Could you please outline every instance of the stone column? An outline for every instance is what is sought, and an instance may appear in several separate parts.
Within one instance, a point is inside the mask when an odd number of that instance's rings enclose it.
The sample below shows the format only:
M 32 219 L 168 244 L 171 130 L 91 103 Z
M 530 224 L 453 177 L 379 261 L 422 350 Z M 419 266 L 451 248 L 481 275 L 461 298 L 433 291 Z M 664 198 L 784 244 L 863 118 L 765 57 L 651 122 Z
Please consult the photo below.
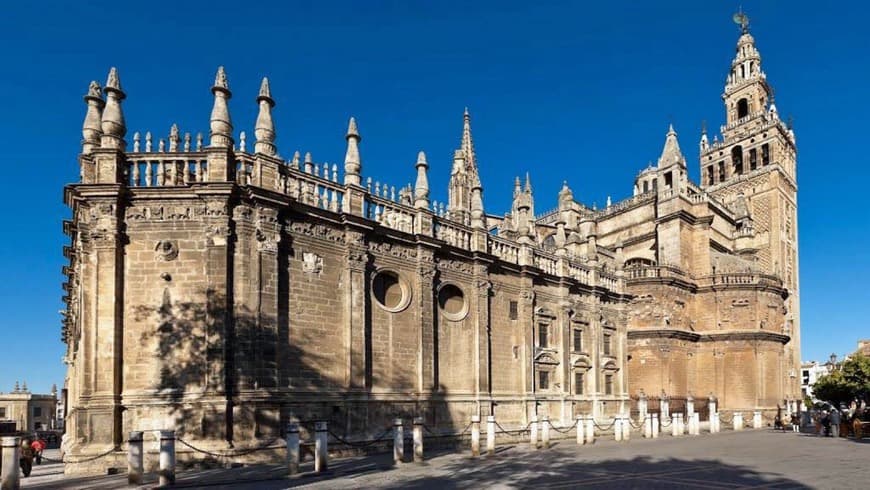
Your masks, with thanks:
M 434 261 L 434 255 L 431 249 L 418 245 L 417 252 L 417 285 L 416 289 L 419 293 L 414 296 L 418 309 L 419 314 L 418 381 L 420 393 L 431 393 L 437 388 L 435 377 L 435 347 L 434 343 L 436 326 L 434 318 L 435 304 L 433 290 L 433 281 L 436 271 Z M 429 215 L 421 212 L 417 215 Z
M 538 417 L 536 416 L 532 416 L 530 424 L 530 445 L 532 449 L 538 449 Z
M 20 454 L 20 437 L 3 437 L 0 440 L 0 451 L 2 451 L 2 468 L 0 468 L 0 489 L 5 490 L 18 490 L 20 487 L 20 468 L 19 464 Z
M 618 414 L 614 416 L 613 430 L 614 428 L 614 440 L 618 442 L 622 440 L 622 436 L 623 428 L 622 419 L 621 415 Z
M 328 468 L 328 435 L 327 422 L 324 421 L 315 422 L 315 472 L 320 473 L 325 472 Z
M 403 463 L 404 447 L 403 422 L 401 418 L 395 418 L 393 426 L 393 455 L 394 463 L 399 464 Z
M 286 462 L 288 474 L 293 475 L 299 472 L 300 454 L 300 448 L 299 427 L 297 423 L 288 423 L 286 431 L 286 446 L 287 450 L 286 457 Z
M 476 457 L 480 455 L 480 415 L 472 415 L 471 428 L 471 451 L 472 457 Z
M 143 446 L 143 432 L 139 431 L 133 431 L 129 433 L 128 448 L 128 485 L 141 485 L 144 472 L 143 455 L 144 457 Z
M 418 463 L 424 461 L 423 436 L 423 417 L 415 417 L 413 420 L 413 447 L 414 461 Z
M 496 425 L 495 418 L 492 414 L 487 417 L 487 454 L 491 456 L 495 454 L 495 441 Z
M 160 430 L 159 474 L 159 482 L 160 486 L 165 486 L 174 485 L 175 481 L 175 468 L 176 464 L 175 441 L 175 430 Z

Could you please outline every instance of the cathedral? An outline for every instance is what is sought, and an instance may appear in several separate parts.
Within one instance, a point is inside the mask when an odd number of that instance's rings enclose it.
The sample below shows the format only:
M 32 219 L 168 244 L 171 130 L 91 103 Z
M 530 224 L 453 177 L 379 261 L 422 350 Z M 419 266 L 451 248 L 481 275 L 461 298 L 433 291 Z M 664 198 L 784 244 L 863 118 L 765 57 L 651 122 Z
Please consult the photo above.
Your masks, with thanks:
M 432 171 L 450 173 L 446 204 L 430 198 L 428 157 L 420 151 L 414 165 L 415 185 L 397 188 L 366 174 L 359 127 L 349 119 L 343 167 L 319 162 L 309 153 L 280 157 L 272 115 L 275 105 L 267 78 L 261 82 L 252 143 L 233 127 L 229 102 L 232 94 L 224 68 L 217 70 L 208 134 L 182 133 L 175 124 L 164 137 L 128 132 L 122 107 L 126 95 L 114 67 L 103 87 L 92 81 L 86 94 L 79 182 L 65 187 L 64 198 L 73 215 L 63 226 L 68 236 L 63 339 L 67 345 L 65 453 L 82 463 L 66 465 L 69 473 L 98 471 L 126 465 L 121 447 L 129 432 L 171 428 L 196 447 L 216 451 L 259 447 L 281 437 L 288 421 L 327 420 L 331 431 L 349 440 L 368 441 L 398 417 L 422 417 L 429 429 L 446 434 L 460 432 L 473 415 L 494 415 L 503 427 L 523 427 L 536 415 L 569 425 L 575 416 L 590 414 L 602 421 L 636 410 L 639 399 L 716 400 L 723 412 L 762 410 L 771 419 L 779 407 L 794 409 L 800 396 L 799 313 L 795 135 L 779 117 L 754 39 L 744 23 L 722 94 L 726 119 L 718 134 L 699 136 L 700 183 L 688 179 L 688 164 L 673 126 L 667 132 L 659 159 L 635 176 L 631 198 L 596 209 L 576 200 L 567 184 L 559 191 L 557 209 L 537 215 L 530 178 L 516 180 L 511 208 L 501 215 L 485 208 L 479 169 L 486 158 L 475 153 L 470 113 L 464 112 L 458 146 L 449 163 L 434 165 Z M 109 456 L 88 463 L 88 457 L 110 451 Z

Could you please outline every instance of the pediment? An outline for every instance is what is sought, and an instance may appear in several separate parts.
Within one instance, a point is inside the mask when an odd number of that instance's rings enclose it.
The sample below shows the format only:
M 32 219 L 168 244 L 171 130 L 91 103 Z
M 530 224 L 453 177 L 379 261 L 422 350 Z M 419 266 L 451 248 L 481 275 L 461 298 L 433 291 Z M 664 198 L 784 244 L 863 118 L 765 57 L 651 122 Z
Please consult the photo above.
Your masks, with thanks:
M 541 364 L 558 365 L 559 363 L 558 359 L 551 353 L 547 352 L 541 352 L 536 356 L 535 361 L 536 364 Z

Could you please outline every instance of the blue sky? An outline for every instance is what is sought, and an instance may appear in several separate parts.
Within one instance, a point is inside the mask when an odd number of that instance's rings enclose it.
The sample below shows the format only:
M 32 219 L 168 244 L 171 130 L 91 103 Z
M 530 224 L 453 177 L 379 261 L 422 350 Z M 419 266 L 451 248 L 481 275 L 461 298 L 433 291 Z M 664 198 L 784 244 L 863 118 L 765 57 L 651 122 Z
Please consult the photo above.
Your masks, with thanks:
M 76 180 L 84 95 L 90 79 L 104 82 L 109 66 L 117 66 L 128 97 L 123 106 L 129 130 L 165 135 L 174 121 L 185 131 L 207 133 L 211 96 L 209 90 L 217 66 L 225 64 L 233 93 L 231 109 L 236 129 L 252 132 L 260 77 L 270 76 L 280 152 L 287 158 L 294 150 L 311 151 L 317 161 L 342 162 L 347 118 L 354 114 L 360 125 L 364 175 L 399 186 L 412 181 L 417 150 L 427 151 L 435 199 L 444 199 L 452 152 L 459 142 L 463 107 L 470 107 L 488 212 L 502 213 L 509 207 L 513 176 L 531 171 L 538 211 L 554 206 L 562 179 L 569 181 L 578 200 L 592 204 L 629 197 L 635 173 L 659 154 L 669 121 L 675 125 L 693 177 L 697 182 L 697 143 L 702 120 L 715 129 L 725 118 L 720 96 L 739 31 L 730 19 L 738 2 L 671 1 L 667 2 L 300 2 L 77 2 L 12 2 L 0 19 L 0 41 L 6 48 L 0 74 L 0 132 L 4 156 L 4 236 L 0 246 L 0 391 L 8 391 L 16 380 L 27 380 L 32 390 L 45 391 L 64 380 L 60 331 L 62 246 L 67 242 L 60 224 L 69 214 L 62 202 L 62 186 Z M 867 5 L 839 1 L 836 9 L 810 1 L 743 1 L 782 116 L 794 115 L 798 144 L 800 261 L 804 360 L 854 351 L 857 338 L 869 336 L 870 292 L 861 279 L 870 276 L 870 262 L 863 246 L 870 241 L 865 195 L 867 172 L 865 117 L 868 112 Z

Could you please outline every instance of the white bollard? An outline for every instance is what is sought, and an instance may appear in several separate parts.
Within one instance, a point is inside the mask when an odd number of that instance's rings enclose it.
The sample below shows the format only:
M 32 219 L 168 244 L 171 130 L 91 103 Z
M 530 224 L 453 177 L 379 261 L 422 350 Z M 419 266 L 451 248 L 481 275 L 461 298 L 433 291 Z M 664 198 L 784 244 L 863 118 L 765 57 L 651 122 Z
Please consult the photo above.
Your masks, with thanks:
M 695 436 L 700 435 L 700 413 L 696 412 L 692 415 L 694 416 Z
M 733 415 L 733 430 L 735 431 L 739 431 L 743 430 L 743 414 L 740 412 L 735 412 Z
M 160 430 L 159 475 L 159 486 L 166 486 L 174 485 L 175 481 L 175 468 L 176 464 L 175 441 L 175 430 Z
M 685 414 L 681 413 L 678 414 L 679 424 L 679 431 L 681 436 L 686 434 L 687 433 L 686 420 Z
M 544 449 L 548 449 L 550 446 L 550 424 L 548 416 L 544 416 L 541 423 L 542 441 L 542 445 Z
M 652 438 L 652 416 L 648 413 L 643 420 L 643 438 Z
M 404 439 L 403 422 L 401 418 L 395 418 L 393 426 L 393 455 L 394 463 L 399 464 L 403 463 L 404 447 Z
M 576 415 L 576 440 L 578 446 L 584 444 L 584 428 L 583 417 L 580 415 Z
M 144 472 L 143 432 L 139 431 L 131 431 L 129 435 L 127 460 L 128 468 L 128 485 L 141 485 L 142 483 Z
M 496 424 L 495 418 L 492 414 L 487 417 L 487 454 L 491 456 L 495 454 L 495 446 Z
M 687 401 L 686 410 L 687 408 L 687 418 L 691 419 L 693 416 L 695 412 L 694 407 L 694 400 L 690 397 Z
M 288 474 L 293 475 L 299 473 L 300 453 L 300 446 L 299 427 L 298 423 L 287 423 L 285 440 L 286 444 L 286 462 Z
M 594 444 L 595 440 L 595 435 L 594 416 L 590 415 L 586 418 L 586 423 L 585 440 L 586 444 Z
M 720 431 L 719 426 L 720 421 L 719 420 L 719 414 L 713 411 L 710 415 L 710 432 L 715 434 L 719 432 Z
M 620 415 L 615 415 L 613 424 L 614 434 L 614 440 L 618 442 L 622 440 L 622 419 Z
M 3 490 L 18 490 L 20 487 L 20 468 L 19 464 L 20 454 L 20 437 L 3 437 L 0 440 L 0 451 L 2 451 L 2 468 L 0 468 L 0 487 Z
M 531 418 L 530 425 L 530 445 L 533 449 L 537 449 L 538 445 L 538 419 L 536 415 Z
M 413 420 L 413 446 L 414 462 L 421 462 L 424 460 L 423 443 L 423 417 L 415 417 Z
M 756 429 L 761 429 L 762 427 L 762 415 L 760 411 L 754 411 L 753 416 L 753 428 Z
M 315 472 L 318 473 L 325 472 L 328 468 L 328 433 L 327 422 L 324 421 L 315 422 Z
M 659 437 L 660 427 L 660 421 L 659 414 L 653 414 L 652 421 L 652 438 L 654 439 Z
M 671 417 L 671 427 L 672 437 L 677 437 L 679 434 L 679 420 L 677 414 L 673 414 Z
M 480 415 L 472 415 L 471 440 L 471 451 L 472 457 L 476 457 L 480 455 Z
M 626 413 L 623 417 L 623 425 L 622 438 L 624 442 L 630 441 L 631 435 L 631 423 L 630 414 Z

